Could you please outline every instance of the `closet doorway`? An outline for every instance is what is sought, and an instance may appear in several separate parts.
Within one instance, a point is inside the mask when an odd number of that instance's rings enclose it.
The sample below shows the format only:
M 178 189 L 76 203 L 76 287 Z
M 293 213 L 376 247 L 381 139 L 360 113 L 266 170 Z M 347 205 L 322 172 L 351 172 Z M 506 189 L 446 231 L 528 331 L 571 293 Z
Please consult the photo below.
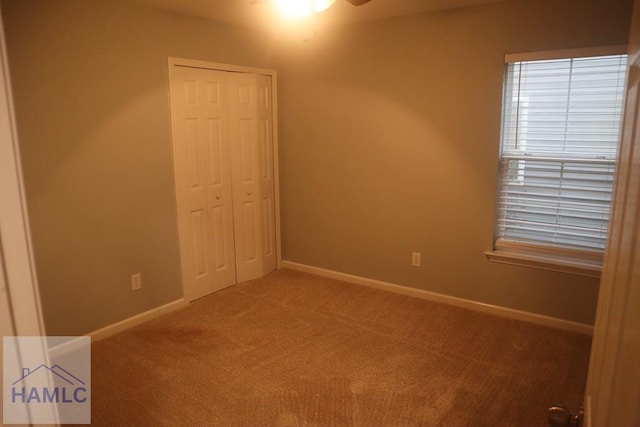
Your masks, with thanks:
M 173 155 L 183 280 L 185 299 L 190 302 L 216 291 L 237 283 L 262 277 L 276 268 L 280 258 L 277 159 L 275 104 L 275 71 L 232 66 L 199 61 L 170 58 L 169 66 Z

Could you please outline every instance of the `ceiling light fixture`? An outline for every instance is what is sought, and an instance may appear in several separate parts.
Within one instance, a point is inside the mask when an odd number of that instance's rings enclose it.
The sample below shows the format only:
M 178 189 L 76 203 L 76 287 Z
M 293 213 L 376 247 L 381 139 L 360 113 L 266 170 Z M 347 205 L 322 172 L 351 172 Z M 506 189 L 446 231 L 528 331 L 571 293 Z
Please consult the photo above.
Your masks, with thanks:
M 278 8 L 285 16 L 294 17 L 303 17 L 311 15 L 311 14 L 321 12 L 329 8 L 336 0 L 274 0 Z

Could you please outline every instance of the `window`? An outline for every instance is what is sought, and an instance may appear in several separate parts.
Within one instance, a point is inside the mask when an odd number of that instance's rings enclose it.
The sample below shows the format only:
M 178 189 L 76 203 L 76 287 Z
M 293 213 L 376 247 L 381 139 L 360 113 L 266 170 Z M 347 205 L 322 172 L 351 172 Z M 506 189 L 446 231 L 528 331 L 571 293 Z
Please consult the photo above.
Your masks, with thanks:
M 489 254 L 490 259 L 592 275 L 598 275 L 606 242 L 612 195 L 614 172 L 620 130 L 626 74 L 626 55 L 618 54 L 558 58 L 556 51 L 552 59 L 525 60 L 517 57 L 507 57 L 504 86 L 500 168 L 494 251 Z

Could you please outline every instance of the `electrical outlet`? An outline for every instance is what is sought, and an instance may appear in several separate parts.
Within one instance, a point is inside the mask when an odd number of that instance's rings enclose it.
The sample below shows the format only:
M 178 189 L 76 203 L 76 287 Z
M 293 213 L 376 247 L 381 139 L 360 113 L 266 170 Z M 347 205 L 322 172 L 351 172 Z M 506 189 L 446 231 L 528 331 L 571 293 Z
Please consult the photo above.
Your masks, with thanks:
M 411 261 L 411 265 L 415 267 L 420 267 L 421 265 L 421 253 L 417 252 L 413 252 L 412 254 Z
M 131 275 L 131 290 L 137 290 L 141 289 L 142 285 L 141 280 L 141 275 L 142 274 L 139 273 Z

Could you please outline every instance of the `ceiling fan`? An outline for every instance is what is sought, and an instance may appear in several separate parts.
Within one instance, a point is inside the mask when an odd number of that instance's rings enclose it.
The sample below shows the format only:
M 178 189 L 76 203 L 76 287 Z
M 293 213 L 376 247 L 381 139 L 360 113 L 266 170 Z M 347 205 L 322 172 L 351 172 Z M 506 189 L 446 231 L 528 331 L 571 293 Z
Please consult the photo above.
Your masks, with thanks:
M 275 4 L 285 15 L 294 16 L 305 16 L 324 11 L 334 4 L 336 0 L 272 0 Z M 372 0 L 345 0 L 355 6 L 360 6 Z M 251 3 L 256 4 L 263 3 L 268 0 L 252 0 Z
M 350 3 L 355 6 L 359 6 L 364 4 L 370 1 L 371 0 L 346 0 Z

